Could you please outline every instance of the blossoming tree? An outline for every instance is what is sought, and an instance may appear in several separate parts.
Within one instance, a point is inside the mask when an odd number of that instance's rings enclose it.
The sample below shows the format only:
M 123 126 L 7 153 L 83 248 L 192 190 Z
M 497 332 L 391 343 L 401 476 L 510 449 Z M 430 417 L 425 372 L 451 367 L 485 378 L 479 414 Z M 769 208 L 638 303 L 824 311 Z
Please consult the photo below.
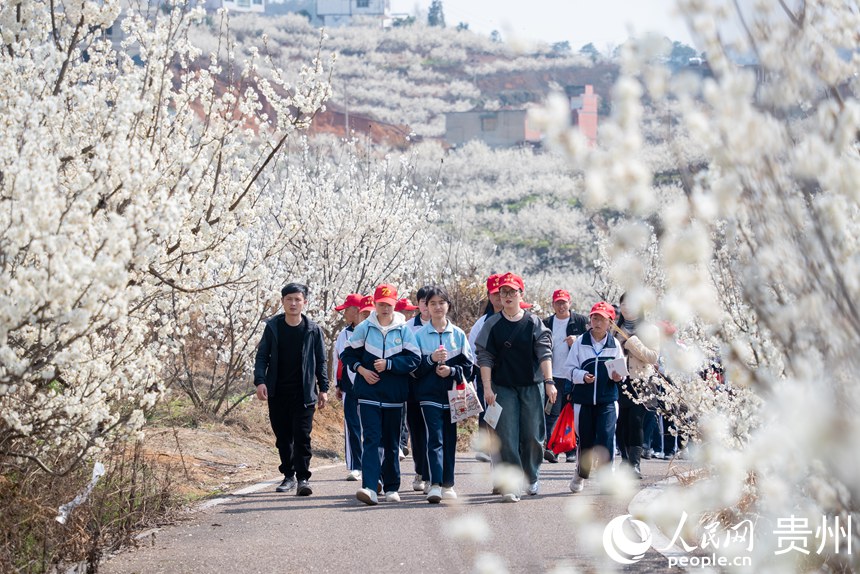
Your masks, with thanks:
M 591 150 L 577 134 L 558 127 L 552 135 L 585 172 L 585 203 L 592 208 L 609 206 L 626 212 L 632 223 L 619 229 L 630 246 L 644 251 L 652 239 L 658 243 L 663 292 L 644 282 L 644 273 L 629 273 L 626 288 L 637 290 L 643 306 L 681 326 L 687 340 L 700 350 L 716 343 L 735 395 L 719 400 L 704 400 L 702 380 L 693 375 L 700 365 L 676 354 L 673 367 L 687 377 L 672 400 L 685 403 L 702 439 L 700 459 L 709 470 L 709 477 L 680 492 L 672 504 L 690 511 L 726 509 L 730 518 L 751 517 L 765 526 L 791 514 L 820 527 L 823 518 L 841 518 L 842 535 L 858 541 L 857 520 L 846 533 L 849 514 L 858 512 L 858 460 L 851 455 L 860 429 L 860 395 L 853 378 L 860 364 L 855 348 L 860 336 L 858 241 L 860 234 L 858 135 L 859 119 L 856 35 L 860 19 L 856 6 L 835 2 L 734 3 L 686 1 L 679 2 L 708 57 L 709 75 L 673 75 L 655 63 L 660 43 L 647 40 L 625 47 L 621 76 L 615 88 L 612 119 L 601 126 L 601 145 Z M 780 552 L 778 536 L 758 535 L 752 555 L 758 571 L 857 568 L 857 556 L 829 543 L 825 552 Z M 654 106 L 673 105 L 678 112 L 667 144 L 676 157 L 674 183 L 659 185 L 646 159 L 643 131 L 646 98 Z M 682 141 L 693 141 L 703 152 L 704 164 L 694 166 L 686 160 Z M 557 124 L 550 106 L 541 118 L 550 129 Z M 737 54 L 752 55 L 755 65 L 737 65 Z M 646 220 L 655 234 L 640 232 Z M 652 513 L 656 520 L 666 516 L 665 509 Z
M 258 73 L 254 54 L 237 72 L 229 44 L 202 62 L 200 51 L 188 41 L 188 30 L 204 13 L 177 0 L 162 9 L 130 8 L 122 14 L 123 49 L 117 51 L 105 34 L 120 13 L 118 0 L 65 2 L 60 10 L 53 1 L 5 2 L 0 7 L 0 336 L 0 465 L 37 465 L 46 471 L 63 474 L 113 434 L 134 432 L 142 426 L 144 412 L 160 396 L 163 361 L 177 350 L 191 318 L 191 304 L 204 303 L 213 292 L 252 280 L 256 263 L 245 256 L 249 241 L 245 231 L 261 224 L 260 175 L 281 150 L 288 135 L 307 125 L 330 92 L 320 59 L 303 69 L 294 84 L 280 70 Z

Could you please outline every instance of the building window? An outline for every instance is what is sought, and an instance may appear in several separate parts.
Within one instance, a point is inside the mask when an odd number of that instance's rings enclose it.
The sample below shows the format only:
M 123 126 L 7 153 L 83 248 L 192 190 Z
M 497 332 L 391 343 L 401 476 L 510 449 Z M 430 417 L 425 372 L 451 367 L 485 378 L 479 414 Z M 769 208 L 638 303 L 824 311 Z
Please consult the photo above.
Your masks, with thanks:
M 252 0 L 253 5 L 258 6 L 262 6 L 263 4 L 263 0 Z
M 491 131 L 495 131 L 497 127 L 497 118 L 494 114 L 493 116 L 487 116 L 481 117 L 481 128 L 483 132 Z
M 357 0 L 357 8 L 369 8 L 370 2 L 370 0 Z

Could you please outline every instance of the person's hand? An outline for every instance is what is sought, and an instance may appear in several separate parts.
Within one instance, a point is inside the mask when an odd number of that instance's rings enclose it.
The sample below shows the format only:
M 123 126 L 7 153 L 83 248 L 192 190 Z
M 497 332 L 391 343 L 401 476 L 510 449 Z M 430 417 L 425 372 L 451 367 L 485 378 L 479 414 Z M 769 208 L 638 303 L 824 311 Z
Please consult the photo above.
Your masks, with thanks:
M 623 378 L 620 373 L 614 372 L 613 370 L 613 372 L 611 375 L 611 379 L 616 382 L 620 382 L 622 379 Z
M 374 366 L 375 370 L 379 373 L 383 372 L 386 369 L 387 365 L 387 360 L 383 359 L 378 359 L 374 361 Z
M 556 385 L 547 383 L 545 385 L 546 394 L 551 404 L 555 404 L 558 396 L 558 391 Z
M 436 374 L 441 377 L 446 378 L 450 376 L 452 370 L 449 366 L 445 365 L 437 365 L 436 370 Z
M 492 389 L 490 384 L 484 383 L 484 397 L 486 405 L 491 405 L 495 403 L 496 396 Z
M 327 392 L 320 392 L 318 396 L 318 401 L 317 405 L 319 410 L 320 410 L 324 409 L 326 404 L 328 400 L 328 397 Z
M 567 344 L 570 348 L 575 341 L 576 337 L 572 335 L 570 335 L 565 338 L 565 341 Z
M 267 388 L 265 384 L 259 384 L 256 388 L 256 395 L 259 400 L 264 401 L 268 398 Z
M 447 361 L 448 357 L 448 353 L 446 349 L 438 349 L 431 353 L 431 358 L 434 362 L 438 363 Z
M 373 385 L 379 382 L 379 375 L 376 373 L 362 366 L 358 371 L 369 385 Z
M 336 396 L 339 401 L 343 401 L 343 393 L 341 389 L 337 387 L 336 392 Z
M 594 382 L 595 378 L 593 374 L 589 373 L 585 375 L 583 379 L 585 384 L 591 384 Z

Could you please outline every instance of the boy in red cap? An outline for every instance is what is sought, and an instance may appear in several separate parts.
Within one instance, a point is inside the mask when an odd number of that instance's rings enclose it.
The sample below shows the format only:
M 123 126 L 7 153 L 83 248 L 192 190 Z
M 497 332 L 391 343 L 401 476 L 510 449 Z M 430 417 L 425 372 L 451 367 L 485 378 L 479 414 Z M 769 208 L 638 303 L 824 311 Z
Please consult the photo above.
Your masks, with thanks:
M 367 295 L 363 297 L 361 302 L 361 306 L 359 310 L 359 322 L 366 320 L 374 309 L 374 304 L 373 295 Z
M 412 490 L 417 491 L 422 491 L 427 494 L 431 486 L 426 454 L 427 443 L 426 428 L 420 405 L 416 394 L 416 385 L 410 385 L 410 390 L 404 411 L 404 417 L 402 423 L 400 440 L 401 452 L 409 453 L 407 443 L 411 441 L 413 462 L 415 473 L 412 483 Z M 427 302 L 430 286 L 425 285 L 418 289 L 416 296 L 418 313 L 408 320 L 407 324 L 414 334 L 423 328 L 431 320 Z
M 611 464 L 614 457 L 615 431 L 618 413 L 619 383 L 622 379 L 621 375 L 614 371 L 611 377 L 605 363 L 623 356 L 621 344 L 610 334 L 610 323 L 614 321 L 616 314 L 614 308 L 609 303 L 601 301 L 593 306 L 590 313 L 590 330 L 576 340 L 570 350 L 565 368 L 569 372 L 573 387 L 570 401 L 574 404 L 575 430 L 577 437 L 577 470 L 569 486 L 573 493 L 583 491 L 585 479 L 589 478 L 594 462 L 598 461 Z
M 345 446 L 345 457 L 348 470 L 347 481 L 358 481 L 361 477 L 361 431 L 358 413 L 358 403 L 353 390 L 353 382 L 355 378 L 355 373 L 345 368 L 338 358 L 346 347 L 348 339 L 360 321 L 360 311 L 364 297 L 356 292 L 348 295 L 343 303 L 335 307 L 335 311 L 343 311 L 343 316 L 346 326 L 340 333 L 335 343 L 336 381 L 337 396 L 343 402 L 344 416 Z
M 570 350 L 576 338 L 587 331 L 588 325 L 588 317 L 570 311 L 571 295 L 566 289 L 555 290 L 552 296 L 552 306 L 555 313 L 544 319 L 544 324 L 552 332 L 553 346 L 553 378 L 556 383 L 556 387 L 562 399 L 557 401 L 546 415 L 546 432 L 548 439 L 551 435 L 557 421 L 571 391 L 570 374 L 565 369 L 565 364 Z M 545 449 L 544 458 L 547 462 L 554 463 L 558 462 L 557 454 Z M 575 451 L 565 454 L 570 463 L 575 459 Z
M 405 297 L 398 300 L 395 306 L 395 311 L 402 313 L 407 320 L 412 319 L 415 315 L 419 307 L 412 305 L 408 298 Z
M 394 312 L 397 296 L 397 289 L 389 284 L 381 284 L 374 292 L 374 309 L 368 318 L 356 327 L 341 357 L 345 365 L 355 373 L 354 391 L 358 400 L 363 441 L 362 448 L 362 487 L 356 494 L 357 499 L 369 505 L 377 504 L 377 483 L 381 473 L 386 502 L 399 502 L 400 472 L 398 452 L 402 410 L 409 392 L 410 375 L 418 366 L 421 354 L 414 335 L 400 314 Z M 383 461 L 379 455 L 379 447 L 383 448 Z
M 543 456 L 543 446 L 546 434 L 544 415 L 545 395 L 551 403 L 555 403 L 557 392 L 552 375 L 552 345 L 551 334 L 538 317 L 520 308 L 524 287 L 522 279 L 513 273 L 506 273 L 499 278 L 499 293 L 503 305 L 501 312 L 487 318 L 476 341 L 479 366 L 484 387 L 484 397 L 489 406 L 497 401 L 503 409 L 495 429 L 500 442 L 500 457 L 502 462 L 521 469 L 527 482 L 526 494 L 535 495 L 539 492 L 539 469 Z M 509 485 L 497 485 L 504 489 L 502 493 L 504 502 L 519 502 L 523 490 Z

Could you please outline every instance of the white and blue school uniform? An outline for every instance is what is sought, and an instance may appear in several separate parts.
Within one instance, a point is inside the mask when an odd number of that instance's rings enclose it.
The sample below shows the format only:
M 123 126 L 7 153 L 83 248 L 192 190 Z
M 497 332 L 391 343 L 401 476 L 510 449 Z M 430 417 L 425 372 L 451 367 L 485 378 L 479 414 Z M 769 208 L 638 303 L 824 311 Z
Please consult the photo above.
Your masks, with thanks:
M 623 356 L 621 345 L 611 334 L 605 335 L 603 339 L 598 341 L 592 338 L 592 333 L 590 329 L 576 340 L 570 350 L 564 369 L 569 372 L 573 387 L 571 401 L 574 405 L 574 423 L 577 436 L 577 454 L 579 477 L 588 478 L 591 468 L 583 466 L 582 452 L 598 447 L 604 449 L 610 462 L 614 460 L 615 440 L 615 431 L 618 414 L 619 385 L 610 378 L 606 365 L 609 361 Z M 594 382 L 589 384 L 584 381 L 585 374 L 594 374 Z
M 407 440 L 411 440 L 413 452 L 413 462 L 416 475 L 421 476 L 422 481 L 429 481 L 430 478 L 426 463 L 426 458 L 422 455 L 426 451 L 427 441 L 423 419 L 415 390 L 415 385 L 410 385 L 410 390 L 404 411 L 401 433 L 401 445 L 405 444 Z M 408 320 L 407 324 L 414 334 L 426 326 L 419 314 Z
M 346 366 L 355 373 L 354 390 L 357 398 L 362 438 L 362 487 L 375 491 L 381 470 L 384 492 L 398 491 L 400 485 L 399 440 L 403 404 L 407 398 L 411 381 L 410 375 L 420 363 L 420 352 L 414 335 L 401 314 L 395 313 L 391 324 L 384 327 L 378 323 L 376 312 L 372 311 L 369 317 L 356 327 L 340 357 Z M 385 359 L 388 367 L 379 374 L 379 381 L 371 386 L 356 370 L 360 365 L 376 373 L 373 363 L 378 359 Z M 378 455 L 381 446 L 383 453 L 383 461 Z
M 421 361 L 414 374 L 417 379 L 415 391 L 424 421 L 427 439 L 427 446 L 424 454 L 431 484 L 438 484 L 447 487 L 453 486 L 457 436 L 456 423 L 451 422 L 447 392 L 464 379 L 468 380 L 472 377 L 473 361 L 473 352 L 464 331 L 448 321 L 444 330 L 439 333 L 430 322 L 415 334 L 421 351 Z M 448 357 L 445 364 L 451 368 L 451 374 L 447 377 L 441 377 L 436 374 L 436 365 L 430 355 L 442 345 L 448 351 Z
M 358 401 L 353 389 L 356 373 L 348 368 L 340 368 L 340 355 L 346 347 L 349 338 L 354 331 L 355 327 L 349 324 L 339 335 L 335 343 L 335 372 L 337 376 L 336 384 L 343 394 L 344 426 L 345 440 L 345 453 L 346 465 L 349 470 L 361 470 L 362 447 L 361 440 L 361 428 L 358 410 Z

